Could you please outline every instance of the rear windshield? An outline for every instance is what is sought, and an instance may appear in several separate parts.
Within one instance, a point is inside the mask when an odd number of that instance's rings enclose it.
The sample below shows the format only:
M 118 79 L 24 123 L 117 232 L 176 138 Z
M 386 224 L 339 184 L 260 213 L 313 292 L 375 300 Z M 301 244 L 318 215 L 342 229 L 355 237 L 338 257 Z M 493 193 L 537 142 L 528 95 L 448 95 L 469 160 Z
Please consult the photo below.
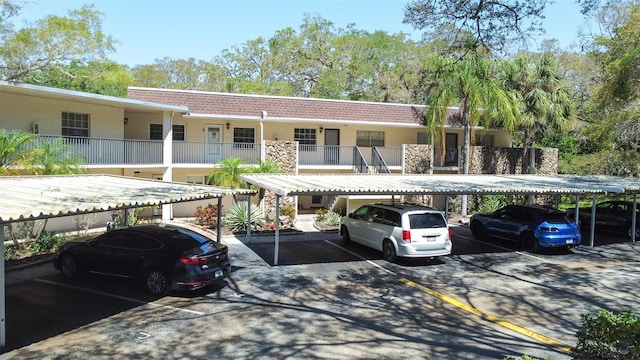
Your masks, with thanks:
M 569 220 L 568 219 L 565 213 L 561 212 L 551 212 L 553 213 L 549 213 L 543 214 L 543 218 L 546 222 L 551 223 L 559 224 L 561 223 L 565 223 Z
M 446 227 L 444 219 L 442 215 L 435 213 L 422 213 L 420 214 L 415 214 L 409 215 L 409 221 L 411 229 L 418 229 L 433 228 Z

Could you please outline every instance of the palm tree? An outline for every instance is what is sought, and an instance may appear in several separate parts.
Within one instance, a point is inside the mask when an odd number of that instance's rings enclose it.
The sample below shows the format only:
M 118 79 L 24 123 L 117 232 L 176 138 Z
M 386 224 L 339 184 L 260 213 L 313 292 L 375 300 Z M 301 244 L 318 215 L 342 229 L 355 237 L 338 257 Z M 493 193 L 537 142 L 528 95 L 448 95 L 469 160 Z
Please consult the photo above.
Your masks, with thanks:
M 449 118 L 449 107 L 457 104 L 457 115 L 461 122 L 464 130 L 464 134 L 461 158 L 462 174 L 469 174 L 471 135 L 472 128 L 480 124 L 487 126 L 494 121 L 499 120 L 507 127 L 513 127 L 518 113 L 514 100 L 501 86 L 496 76 L 495 62 L 484 58 L 478 57 L 459 59 L 437 57 L 431 59 L 432 70 L 435 75 L 432 91 L 427 100 L 428 110 L 426 116 L 426 124 L 428 133 L 435 134 L 438 130 L 442 131 Z M 467 198 L 462 196 L 462 215 L 467 216 Z
M 246 182 L 241 179 L 241 175 L 250 172 L 249 167 L 243 167 L 244 160 L 236 157 L 230 157 L 218 163 L 223 166 L 220 168 L 214 168 L 207 176 L 206 180 L 207 184 L 230 188 L 233 189 L 246 187 Z M 237 202 L 237 198 L 233 194 L 234 202 Z
M 63 139 L 57 139 L 49 142 L 35 143 L 36 135 L 20 131 L 9 131 L 5 129 L 0 129 L 0 175 L 34 174 L 38 175 L 71 174 L 82 172 L 81 165 L 81 157 L 65 144 Z M 28 236 L 33 237 L 35 241 L 39 240 L 49 220 L 45 218 L 37 233 L 33 234 L 35 227 L 35 222 L 27 222 L 27 228 Z M 16 236 L 13 232 L 13 227 L 8 227 L 14 242 L 18 244 Z
M 31 162 L 31 171 L 38 175 L 48 175 L 75 174 L 85 172 L 80 166 L 84 161 L 80 155 L 72 149 L 70 145 L 66 144 L 63 138 L 59 138 L 49 141 L 43 142 L 35 152 Z
M 27 147 L 27 144 L 35 138 L 35 135 L 20 131 L 11 131 L 4 129 L 0 129 L 0 175 L 4 176 L 11 175 L 17 175 L 26 170 L 31 168 L 31 162 L 38 150 Z
M 537 56 L 531 56 L 523 55 L 516 57 L 513 61 L 504 63 L 503 79 L 504 87 L 512 93 L 518 104 L 520 116 L 517 122 L 517 127 L 523 131 L 523 167 L 528 158 L 528 173 L 535 174 L 535 158 L 533 149 L 534 143 L 544 136 L 545 131 L 564 131 L 574 118 L 575 114 L 575 105 L 571 98 L 568 90 L 563 86 L 560 74 L 553 60 L 549 54 L 544 54 Z

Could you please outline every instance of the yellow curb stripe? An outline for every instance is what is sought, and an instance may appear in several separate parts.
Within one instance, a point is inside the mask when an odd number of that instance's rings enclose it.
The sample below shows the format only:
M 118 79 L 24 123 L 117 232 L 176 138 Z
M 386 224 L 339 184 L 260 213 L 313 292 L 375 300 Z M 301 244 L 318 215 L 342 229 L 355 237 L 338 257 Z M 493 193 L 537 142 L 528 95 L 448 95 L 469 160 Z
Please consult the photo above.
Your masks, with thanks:
M 571 347 L 563 343 L 527 329 L 520 326 L 481 311 L 471 306 L 461 302 L 453 298 L 428 288 L 404 278 L 400 278 L 400 282 L 440 299 L 486 320 L 507 328 L 529 337 L 567 353 L 571 353 Z

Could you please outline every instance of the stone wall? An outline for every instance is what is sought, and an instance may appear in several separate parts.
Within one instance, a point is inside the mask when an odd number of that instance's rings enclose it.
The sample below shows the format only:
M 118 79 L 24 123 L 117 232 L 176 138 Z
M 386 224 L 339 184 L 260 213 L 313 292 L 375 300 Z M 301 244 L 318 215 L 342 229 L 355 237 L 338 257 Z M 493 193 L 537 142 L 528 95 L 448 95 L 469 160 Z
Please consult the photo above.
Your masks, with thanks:
M 431 145 L 404 145 L 404 168 L 403 170 L 405 174 L 430 174 L 431 170 Z
M 477 146 L 473 146 L 471 150 L 469 174 L 523 174 L 523 155 L 524 149 L 520 148 L 496 148 Z M 536 163 L 536 174 L 543 175 L 553 175 L 557 174 L 558 155 L 558 150 L 554 148 L 544 148 L 540 149 L 535 149 Z M 524 169 L 528 168 L 525 165 Z
M 286 174 L 292 175 L 297 174 L 298 145 L 296 141 L 287 141 L 265 140 L 265 160 L 270 160 L 281 165 Z M 274 193 L 266 190 L 264 200 L 264 211 L 271 214 L 275 215 L 275 211 L 276 197 Z M 280 202 L 281 212 L 283 206 L 292 205 L 297 214 L 297 205 L 295 197 L 287 196 L 280 196 Z

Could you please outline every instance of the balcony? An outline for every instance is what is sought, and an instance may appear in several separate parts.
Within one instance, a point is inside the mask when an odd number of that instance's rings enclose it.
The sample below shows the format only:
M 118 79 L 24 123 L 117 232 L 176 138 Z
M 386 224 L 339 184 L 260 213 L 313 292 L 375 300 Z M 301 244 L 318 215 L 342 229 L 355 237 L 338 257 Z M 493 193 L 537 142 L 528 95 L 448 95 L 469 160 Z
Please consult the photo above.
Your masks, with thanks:
M 163 165 L 163 142 L 151 140 L 115 139 L 75 137 L 45 136 L 40 135 L 24 147 L 28 149 L 41 148 L 46 144 L 61 139 L 70 149 L 71 158 L 79 163 L 89 166 L 110 166 Z M 203 142 L 173 142 L 173 164 L 214 164 L 229 157 L 238 157 L 244 159 L 247 164 L 257 164 L 260 157 L 260 144 L 234 143 L 211 144 Z

